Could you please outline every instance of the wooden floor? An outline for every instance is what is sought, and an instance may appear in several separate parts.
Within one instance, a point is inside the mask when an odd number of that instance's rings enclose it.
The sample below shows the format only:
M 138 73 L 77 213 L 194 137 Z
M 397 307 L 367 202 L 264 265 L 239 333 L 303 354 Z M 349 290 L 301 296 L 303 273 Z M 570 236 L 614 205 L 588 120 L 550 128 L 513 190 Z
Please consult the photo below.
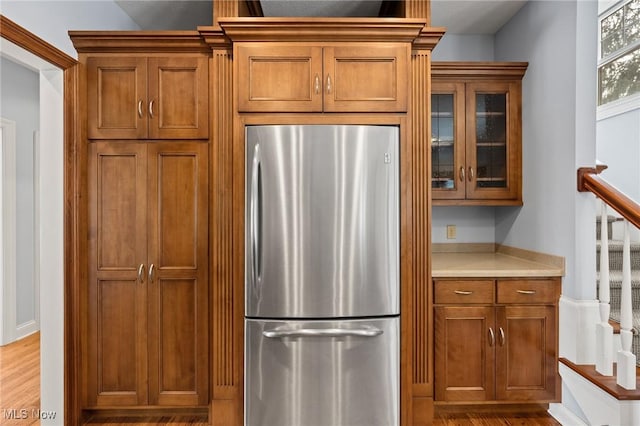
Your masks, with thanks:
M 479 413 L 437 414 L 432 425 L 436 426 L 548 426 L 558 426 L 561 424 L 544 412 L 536 413 L 509 414 L 505 413 Z M 111 426 L 145 426 L 158 425 L 185 426 L 189 425 L 204 426 L 208 424 L 205 422 L 190 422 L 189 419 L 181 418 L 124 418 L 120 419 L 114 419 L 107 422 L 92 421 L 86 424 L 94 426 L 98 425 Z
M 41 424 L 36 414 L 40 404 L 40 335 L 37 333 L 14 343 L 0 348 L 0 417 L 0 425 L 15 425 L 24 426 Z M 561 424 L 544 412 L 522 413 L 493 413 L 489 412 L 475 413 L 466 413 L 437 412 L 434 421 L 434 426 L 556 426 Z M 94 426 L 148 426 L 155 425 L 188 426 L 204 426 L 208 423 L 199 418 L 184 416 L 172 417 L 132 417 L 108 419 L 95 419 L 85 423 Z M 7 419 L 7 409 L 16 416 L 21 417 L 25 415 L 24 419 Z
M 491 426 L 495 425 L 506 426 L 513 426 L 517 425 L 528 426 L 552 426 L 561 425 L 555 419 L 545 412 L 537 412 L 533 413 L 459 413 L 453 414 L 449 413 L 443 414 L 436 413 L 433 424 L 435 426 Z
M 23 426 L 40 424 L 38 413 L 40 406 L 40 333 L 35 333 L 23 339 L 0 348 L 0 425 L 18 425 Z

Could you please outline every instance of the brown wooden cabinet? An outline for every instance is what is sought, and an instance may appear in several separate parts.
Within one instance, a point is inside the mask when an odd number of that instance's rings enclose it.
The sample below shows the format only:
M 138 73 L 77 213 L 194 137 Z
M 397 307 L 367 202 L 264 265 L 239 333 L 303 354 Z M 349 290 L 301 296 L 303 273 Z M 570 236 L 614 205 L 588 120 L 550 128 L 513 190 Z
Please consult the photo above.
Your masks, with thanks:
M 521 80 L 527 64 L 517 63 L 476 64 L 472 63 L 433 63 L 431 128 L 432 132 L 431 144 L 432 158 L 432 190 L 434 205 L 522 205 L 521 112 Z
M 88 123 L 87 133 L 90 139 L 203 139 L 208 137 L 208 60 L 205 55 L 193 56 L 158 57 L 110 55 L 88 57 L 86 62 L 88 94 L 87 99 Z
M 437 401 L 460 402 L 498 401 L 542 402 L 557 401 L 559 397 L 558 356 L 558 330 L 557 306 L 560 290 L 560 279 L 439 280 L 434 280 L 435 318 L 435 396 Z
M 243 112 L 399 112 L 407 111 L 408 78 L 410 46 L 404 43 L 346 43 L 331 45 L 284 43 L 247 43 L 234 44 L 238 94 L 238 111 Z
M 206 406 L 208 402 L 208 166 L 208 144 L 193 142 L 96 142 L 89 144 L 88 182 L 89 208 L 89 275 L 87 317 L 87 356 L 84 362 L 87 385 L 85 408 L 128 406 Z

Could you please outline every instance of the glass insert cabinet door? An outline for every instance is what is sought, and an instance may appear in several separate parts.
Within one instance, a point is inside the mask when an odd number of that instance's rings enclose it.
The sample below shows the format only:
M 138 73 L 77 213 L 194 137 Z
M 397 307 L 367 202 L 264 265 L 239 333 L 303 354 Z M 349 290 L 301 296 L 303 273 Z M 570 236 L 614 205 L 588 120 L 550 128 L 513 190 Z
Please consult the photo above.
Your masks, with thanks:
M 520 158 L 520 99 L 515 99 L 519 92 L 508 82 L 488 82 L 466 84 L 466 149 L 467 177 L 466 198 L 477 199 L 511 199 L 519 197 L 519 174 L 521 169 Z
M 521 204 L 521 98 L 519 81 L 475 81 L 459 82 L 434 80 L 432 84 L 431 105 L 431 175 L 432 197 L 436 204 L 459 204 L 514 205 Z
M 431 103 L 431 140 L 432 174 L 431 184 L 434 199 L 457 199 L 465 197 L 465 182 L 466 178 L 465 157 L 465 85 L 461 83 L 434 82 L 432 86 Z

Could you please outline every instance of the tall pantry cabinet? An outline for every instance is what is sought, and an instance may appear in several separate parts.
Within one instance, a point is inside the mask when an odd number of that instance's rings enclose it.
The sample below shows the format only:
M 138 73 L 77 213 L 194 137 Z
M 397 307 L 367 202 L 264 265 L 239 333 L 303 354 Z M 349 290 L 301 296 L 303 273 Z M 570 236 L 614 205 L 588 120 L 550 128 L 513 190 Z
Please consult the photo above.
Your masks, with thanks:
M 121 408 L 154 409 L 176 407 L 205 408 L 209 402 L 209 145 L 208 48 L 193 32 L 159 36 L 147 42 L 148 52 L 139 50 L 145 44 L 133 33 L 71 32 L 85 70 L 87 129 L 87 178 L 88 284 L 83 293 L 82 358 L 83 409 L 92 411 Z

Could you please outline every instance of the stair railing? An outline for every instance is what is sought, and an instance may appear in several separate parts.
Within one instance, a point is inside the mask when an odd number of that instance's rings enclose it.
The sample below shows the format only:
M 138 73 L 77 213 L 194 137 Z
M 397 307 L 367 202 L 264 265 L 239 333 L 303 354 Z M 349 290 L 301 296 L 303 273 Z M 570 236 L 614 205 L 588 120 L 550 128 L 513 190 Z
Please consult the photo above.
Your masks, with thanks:
M 640 229 L 640 205 L 603 179 L 598 175 L 608 166 L 600 165 L 594 168 L 578 168 L 578 191 L 592 193 L 601 200 L 601 237 L 599 298 L 600 310 L 600 322 L 596 328 L 597 349 L 596 358 L 596 370 L 601 374 L 611 376 L 613 372 L 613 329 L 609 323 L 610 305 L 610 293 L 608 234 L 607 211 L 609 207 L 619 213 L 624 219 L 623 253 L 620 320 L 620 327 L 621 349 L 617 355 L 617 384 L 629 390 L 636 389 L 636 356 L 631 352 L 633 332 L 630 242 L 630 223 Z

